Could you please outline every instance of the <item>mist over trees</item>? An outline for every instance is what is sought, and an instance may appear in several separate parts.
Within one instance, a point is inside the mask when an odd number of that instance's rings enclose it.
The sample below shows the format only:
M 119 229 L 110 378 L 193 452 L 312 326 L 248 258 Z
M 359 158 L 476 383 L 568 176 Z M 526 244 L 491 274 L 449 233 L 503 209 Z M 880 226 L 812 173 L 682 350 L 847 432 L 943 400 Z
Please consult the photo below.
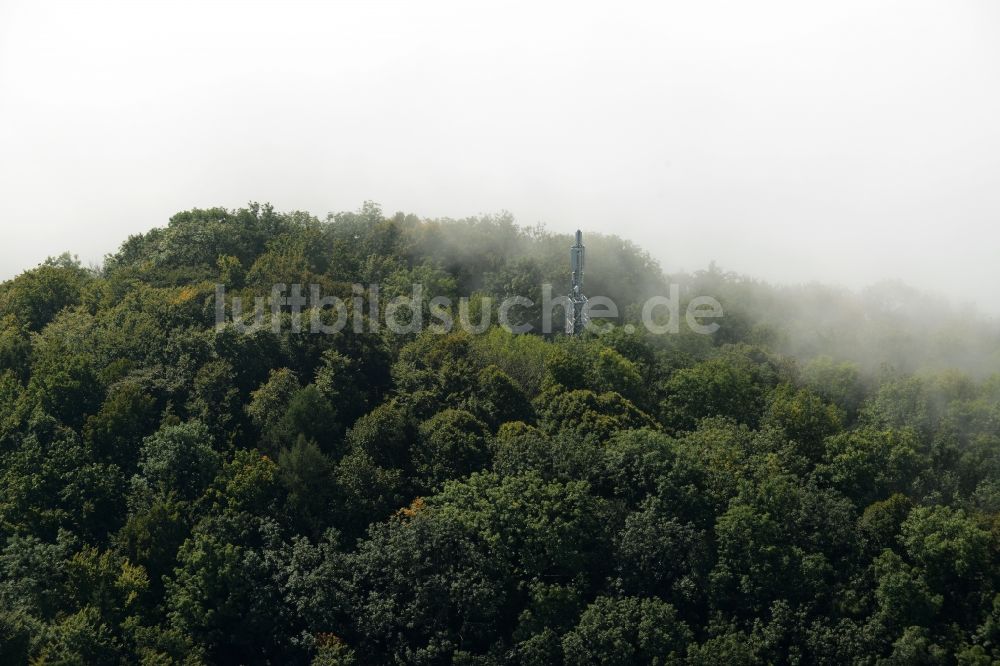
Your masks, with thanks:
M 355 284 L 379 284 L 384 296 L 406 295 L 417 281 L 429 296 L 469 297 L 474 308 L 516 294 L 539 302 L 543 282 L 564 291 L 569 237 L 517 226 L 508 214 L 461 220 L 424 220 L 367 205 L 323 219 L 260 205 L 179 212 L 168 225 L 128 239 L 99 269 L 87 269 L 65 254 L 0 285 L 0 662 L 15 664 L 844 664 L 988 664 L 1000 659 L 1000 339 L 996 322 L 892 284 L 856 294 L 822 286 L 776 287 L 712 268 L 689 275 L 668 275 L 644 250 L 613 236 L 587 235 L 586 292 L 615 300 L 621 317 L 602 335 L 515 335 L 495 325 L 482 334 L 343 329 L 332 335 L 215 326 L 215 284 L 250 303 L 276 283 L 314 285 L 349 302 Z M 712 295 L 726 310 L 715 333 L 651 335 L 638 324 L 643 301 L 666 293 L 679 283 L 683 300 Z M 538 323 L 540 310 L 527 307 L 524 320 Z

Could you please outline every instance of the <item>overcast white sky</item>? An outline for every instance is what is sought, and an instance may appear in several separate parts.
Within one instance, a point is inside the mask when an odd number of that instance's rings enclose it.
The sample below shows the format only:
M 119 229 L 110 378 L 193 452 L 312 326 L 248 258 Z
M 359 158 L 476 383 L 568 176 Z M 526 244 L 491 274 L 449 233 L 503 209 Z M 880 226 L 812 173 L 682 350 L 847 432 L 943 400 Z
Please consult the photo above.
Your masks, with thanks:
M 79 2 L 0 0 L 0 278 L 7 278 L 64 249 L 96 262 L 128 236 L 162 224 L 179 209 L 269 201 L 280 209 L 304 209 L 321 216 L 375 199 L 385 210 L 454 217 L 509 209 L 521 223 L 618 233 L 645 246 L 669 270 L 702 268 L 714 259 L 724 267 L 779 282 L 826 281 L 855 287 L 892 277 L 1000 312 L 1000 7 L 998 1 L 689 1 L 651 4 L 501 2 Z

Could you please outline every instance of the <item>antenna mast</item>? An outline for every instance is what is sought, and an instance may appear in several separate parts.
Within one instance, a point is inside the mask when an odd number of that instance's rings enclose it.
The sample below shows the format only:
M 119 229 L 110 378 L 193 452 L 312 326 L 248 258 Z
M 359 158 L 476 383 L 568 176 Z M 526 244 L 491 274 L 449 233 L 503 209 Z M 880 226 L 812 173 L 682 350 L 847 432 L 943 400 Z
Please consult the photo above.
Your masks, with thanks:
M 567 327 L 567 332 L 577 335 L 583 332 L 586 322 L 584 309 L 587 299 L 583 292 L 584 265 L 585 259 L 585 247 L 582 241 L 582 231 L 576 230 L 575 243 L 570 249 L 571 271 L 572 271 L 570 300 L 573 308 L 572 320 Z

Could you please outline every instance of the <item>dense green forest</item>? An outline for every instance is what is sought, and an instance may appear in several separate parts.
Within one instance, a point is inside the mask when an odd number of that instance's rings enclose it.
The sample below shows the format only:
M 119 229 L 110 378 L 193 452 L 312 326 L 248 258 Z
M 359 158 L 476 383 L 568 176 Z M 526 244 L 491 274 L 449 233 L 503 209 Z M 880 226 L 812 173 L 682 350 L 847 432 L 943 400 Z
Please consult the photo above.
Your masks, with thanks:
M 278 283 L 317 284 L 348 299 L 354 283 L 378 283 L 386 295 L 405 294 L 419 281 L 430 295 L 537 298 L 543 282 L 567 289 L 569 237 L 517 226 L 506 214 L 458 221 L 384 215 L 374 204 L 323 219 L 255 204 L 239 210 L 198 209 L 176 214 L 167 226 L 130 238 L 98 268 L 86 268 L 65 254 L 0 285 L 0 664 L 76 664 L 991 664 L 1000 660 L 1000 343 L 994 324 L 891 284 L 859 294 L 818 286 L 776 287 L 716 269 L 670 276 L 645 252 L 616 237 L 588 234 L 587 293 L 612 297 L 622 310 L 618 325 L 600 335 L 516 335 L 495 326 L 479 335 L 344 330 L 332 335 L 215 326 L 215 284 L 251 299 Z M 627 332 L 646 297 L 667 293 L 669 283 L 681 284 L 683 298 L 711 294 L 726 308 L 715 334 Z

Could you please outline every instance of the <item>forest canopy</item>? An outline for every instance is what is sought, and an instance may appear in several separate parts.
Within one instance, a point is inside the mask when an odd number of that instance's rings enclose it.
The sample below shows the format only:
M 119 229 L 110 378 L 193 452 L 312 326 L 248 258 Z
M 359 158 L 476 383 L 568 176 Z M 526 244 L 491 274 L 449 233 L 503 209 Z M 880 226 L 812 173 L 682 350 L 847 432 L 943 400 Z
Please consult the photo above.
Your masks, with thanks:
M 390 215 L 368 202 L 358 210 L 318 218 L 261 205 L 181 211 L 165 226 L 129 238 L 96 269 L 63 254 L 0 284 L 0 662 L 14 664 L 826 664 L 990 664 L 1000 660 L 1000 338 L 995 322 L 892 283 L 858 294 L 819 285 L 777 287 L 717 269 L 671 275 L 638 246 L 613 236 L 588 234 L 586 290 L 615 300 L 621 314 L 604 334 L 515 335 L 495 325 L 481 334 L 344 329 L 330 336 L 214 325 L 216 284 L 249 300 L 278 284 L 314 284 L 349 299 L 354 284 L 379 284 L 387 295 L 405 294 L 418 281 L 432 294 L 482 301 L 520 295 L 539 303 L 543 283 L 567 290 L 569 236 L 518 226 L 508 214 L 457 220 Z M 712 295 L 726 311 L 714 333 L 653 335 L 636 325 L 642 302 L 679 284 L 683 300 Z

